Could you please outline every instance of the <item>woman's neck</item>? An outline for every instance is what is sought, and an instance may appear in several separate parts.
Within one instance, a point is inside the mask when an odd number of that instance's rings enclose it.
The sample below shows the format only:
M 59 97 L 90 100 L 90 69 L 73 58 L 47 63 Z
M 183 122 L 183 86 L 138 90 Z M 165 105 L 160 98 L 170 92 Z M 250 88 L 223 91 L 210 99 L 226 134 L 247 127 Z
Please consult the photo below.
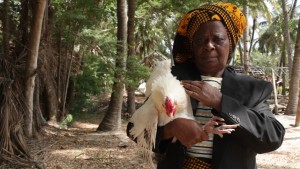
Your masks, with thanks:
M 200 72 L 200 74 L 204 76 L 217 77 L 222 77 L 223 73 L 224 73 L 224 69 L 218 72 L 206 72 L 204 73 Z

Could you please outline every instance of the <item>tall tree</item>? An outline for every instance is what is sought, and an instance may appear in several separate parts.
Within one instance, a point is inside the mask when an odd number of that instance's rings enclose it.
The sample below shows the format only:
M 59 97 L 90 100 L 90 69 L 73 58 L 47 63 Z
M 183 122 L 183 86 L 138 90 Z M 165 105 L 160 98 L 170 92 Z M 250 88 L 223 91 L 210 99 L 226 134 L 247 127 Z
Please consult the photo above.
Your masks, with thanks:
M 0 15 L 3 31 L 1 31 L 0 35 L 3 39 L 1 47 L 0 56 L 0 126 L 0 148 L 1 146 L 0 154 L 0 158 L 1 164 L 8 164 L 19 165 L 23 167 L 31 167 L 28 163 L 31 159 L 24 133 L 23 128 L 24 120 L 23 122 L 24 108 L 24 79 L 22 75 L 24 70 L 23 63 L 22 59 L 18 60 L 14 59 L 17 58 L 13 49 L 17 45 L 13 44 L 15 39 L 18 36 L 14 30 L 15 23 L 13 18 L 18 15 L 15 10 L 15 8 L 11 8 L 13 1 L 6 0 L 0 3 Z
M 133 62 L 135 55 L 135 40 L 134 35 L 135 29 L 134 31 L 135 25 L 135 0 L 128 0 L 128 21 L 127 26 L 128 24 L 128 30 L 127 34 L 128 34 L 127 38 L 128 50 L 127 67 L 127 71 L 131 72 L 134 71 L 134 66 Z M 135 106 L 135 86 L 133 86 L 129 84 L 127 87 L 127 93 L 128 97 L 127 104 L 127 110 L 129 114 L 133 114 L 136 109 Z
M 43 56 L 40 57 L 40 67 L 39 71 L 41 76 L 38 77 L 41 78 L 44 85 L 44 94 L 46 95 L 45 100 L 47 106 L 45 111 L 47 112 L 48 116 L 47 115 L 48 122 L 49 124 L 54 125 L 57 123 L 58 118 L 57 118 L 59 106 L 58 108 L 58 101 L 54 83 L 55 83 L 52 76 L 51 71 L 51 66 L 53 71 L 53 69 L 52 65 L 55 63 L 49 63 L 49 61 L 50 57 L 54 57 L 50 54 L 46 56 L 41 55 Z M 43 49 L 44 53 L 46 52 Z M 48 48 L 51 49 L 51 47 Z
M 285 48 L 286 52 L 287 50 L 288 61 L 289 75 L 291 78 L 292 66 L 292 59 L 291 42 L 290 37 L 289 22 L 289 18 L 286 5 L 286 0 L 281 0 L 282 4 L 281 3 L 283 13 L 284 23 L 284 34 Z M 293 104 L 291 105 L 296 105 L 297 104 Z M 292 106 L 294 107 L 296 106 Z
M 287 114 L 295 114 L 297 111 L 298 98 L 299 90 L 299 65 L 298 67 L 299 61 L 296 54 L 294 59 L 292 62 L 291 49 L 291 45 L 289 25 L 288 13 L 286 9 L 286 1 L 284 0 L 282 0 L 282 6 L 284 21 L 284 34 L 285 48 L 287 52 L 288 60 L 289 75 L 290 79 L 289 84 L 289 99 L 286 112 L 284 113 Z M 292 68 L 292 64 L 293 62 L 293 66 Z
M 41 44 L 43 48 L 40 49 L 39 63 L 39 74 L 38 78 L 42 79 L 40 80 L 44 85 L 42 89 L 44 89 L 43 92 L 45 96 L 46 96 L 44 100 L 46 103 L 45 113 L 43 114 L 47 114 L 48 124 L 53 124 L 55 125 L 59 119 L 58 116 L 61 111 L 59 111 L 59 106 L 58 102 L 57 91 L 59 87 L 60 82 L 57 82 L 57 85 L 55 85 L 55 76 L 53 70 L 57 69 L 57 58 L 53 53 L 53 44 L 51 36 L 51 32 L 53 25 L 54 10 L 52 5 L 51 4 L 51 0 L 48 0 L 45 11 L 44 21 L 43 29 L 44 27 L 42 38 L 42 42 Z
M 29 0 L 21 0 L 20 23 L 18 29 L 19 27 L 19 33 L 18 40 L 19 38 L 21 43 L 17 43 L 16 46 L 16 53 L 19 54 L 22 52 L 23 52 L 24 46 L 24 44 L 28 44 L 28 40 L 29 40 L 28 36 L 29 18 L 30 20 L 29 13 Z
M 33 104 L 35 80 L 37 69 L 37 63 L 39 47 L 41 35 L 44 13 L 47 1 L 48 0 L 37 0 L 35 4 L 35 9 L 33 17 L 33 21 L 31 27 L 30 34 L 30 38 L 28 50 L 28 56 L 26 65 L 25 90 L 26 103 L 28 110 L 28 111 L 25 116 L 25 132 L 28 137 L 32 137 L 33 112 Z
M 291 9 L 290 15 L 290 19 L 293 19 L 297 5 L 297 0 L 294 0 L 293 5 Z
M 280 69 L 281 67 L 280 71 L 282 75 L 281 74 L 282 80 L 282 95 L 284 95 L 285 97 L 286 93 L 286 78 L 288 75 L 284 69 L 286 66 L 286 54 L 285 45 L 283 45 L 281 52 L 281 59 L 280 59 L 282 63 L 279 64 Z
M 113 91 L 111 95 L 111 98 L 109 106 L 107 111 L 103 119 L 100 123 L 97 129 L 97 131 L 112 131 L 119 130 L 121 126 L 121 112 L 124 90 L 123 92 L 124 86 L 124 73 L 126 65 L 125 59 L 126 53 L 126 38 L 127 26 L 126 22 L 127 18 L 126 11 L 126 0 L 117 0 L 117 21 L 118 19 L 117 26 L 117 48 L 116 61 L 115 70 L 116 68 L 115 76 L 115 80 L 113 86 Z
M 293 69 L 292 80 L 296 82 L 295 86 L 299 88 L 299 77 L 300 63 L 300 17 L 298 23 L 297 37 L 295 47 L 294 62 Z M 296 127 L 300 125 L 300 102 L 299 104 L 300 99 L 298 97 L 298 104 L 296 117 L 295 124 Z M 295 77 L 297 79 L 294 79 L 294 75 Z M 296 86 L 297 84 L 298 86 Z
M 5 56 L 8 56 L 9 54 L 9 29 L 10 31 L 9 26 L 9 0 L 4 0 L 3 3 L 3 15 L 2 20 L 3 24 L 2 28 L 3 32 L 3 42 L 2 40 L 3 48 L 3 52 Z
M 255 32 L 257 19 L 255 18 L 257 17 L 253 17 L 252 31 L 251 38 L 250 42 L 249 55 L 251 55 L 251 53 L 253 45 Z
M 250 43 L 249 28 L 247 19 L 246 20 L 247 24 L 245 25 L 247 25 L 243 33 L 244 47 L 243 45 L 244 52 L 243 50 L 244 58 L 244 73 L 248 74 L 250 62 L 250 58 L 249 51 Z M 249 10 L 248 4 L 246 3 L 243 8 L 243 12 L 246 18 L 247 18 L 248 14 Z

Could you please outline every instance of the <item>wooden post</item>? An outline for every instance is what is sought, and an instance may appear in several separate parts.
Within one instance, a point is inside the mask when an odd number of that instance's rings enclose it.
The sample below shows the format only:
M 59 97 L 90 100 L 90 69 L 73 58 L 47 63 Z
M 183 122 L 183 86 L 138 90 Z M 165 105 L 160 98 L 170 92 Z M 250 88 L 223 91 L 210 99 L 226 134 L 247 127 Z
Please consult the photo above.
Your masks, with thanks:
M 300 106 L 299 102 L 300 104 L 300 99 L 298 99 L 298 106 L 297 110 L 295 123 L 294 127 L 298 127 L 300 124 Z M 299 98 L 300 96 L 300 95 L 298 96 Z
M 277 94 L 277 90 L 275 80 L 274 70 L 272 68 L 272 81 L 273 85 L 274 97 L 275 104 L 274 111 L 275 114 L 278 114 L 278 105 Z

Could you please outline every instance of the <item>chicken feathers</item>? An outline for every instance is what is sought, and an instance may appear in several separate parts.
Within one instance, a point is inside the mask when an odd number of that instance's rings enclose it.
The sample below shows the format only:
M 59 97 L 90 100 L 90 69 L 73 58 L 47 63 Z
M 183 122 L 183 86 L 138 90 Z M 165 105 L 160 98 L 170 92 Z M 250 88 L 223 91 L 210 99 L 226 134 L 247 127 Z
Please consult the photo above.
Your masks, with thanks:
M 130 135 L 136 140 L 138 146 L 142 148 L 142 152 L 144 156 L 147 160 L 151 161 L 151 154 L 153 149 L 155 145 L 157 126 L 163 126 L 176 118 L 181 118 L 194 119 L 193 113 L 190 101 L 190 97 L 186 94 L 185 90 L 178 79 L 171 74 L 171 60 L 165 60 L 163 61 L 157 62 L 146 84 L 146 92 L 145 94 L 148 98 L 142 106 L 138 109 L 134 113 L 130 121 L 134 125 L 130 131 Z M 174 142 L 177 139 L 173 139 Z
M 158 77 L 162 75 L 171 74 L 171 60 L 168 59 L 168 60 L 161 61 L 155 62 L 155 66 L 152 71 L 149 78 L 148 79 L 146 83 L 146 87 L 145 96 L 148 97 L 150 96 L 152 88 L 152 84 L 154 80 Z
M 193 119 L 194 117 L 192 112 L 192 108 L 190 102 L 190 97 L 186 94 L 185 90 L 178 80 L 174 76 L 170 74 L 166 74 L 158 77 L 153 81 L 151 95 L 149 99 L 151 99 L 159 113 L 158 114 L 158 126 L 163 126 L 165 125 L 174 119 L 179 117 L 184 118 Z M 162 104 L 164 103 L 166 98 L 168 98 L 176 107 L 176 113 L 170 116 L 166 109 L 166 105 Z
M 148 99 L 140 108 L 136 110 L 136 111 L 133 115 L 130 120 L 134 125 L 134 127 L 130 130 L 130 134 L 134 137 L 133 138 L 137 140 L 137 145 L 145 149 L 151 150 L 151 152 L 154 146 L 157 126 L 157 116 L 158 112 L 154 105 L 152 101 Z

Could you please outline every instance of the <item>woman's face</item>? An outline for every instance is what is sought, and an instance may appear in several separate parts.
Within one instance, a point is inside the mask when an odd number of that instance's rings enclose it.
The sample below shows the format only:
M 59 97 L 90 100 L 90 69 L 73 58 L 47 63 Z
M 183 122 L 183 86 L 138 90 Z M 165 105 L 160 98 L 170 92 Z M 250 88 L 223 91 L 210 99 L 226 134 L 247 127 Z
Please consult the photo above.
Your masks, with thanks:
M 202 75 L 218 77 L 221 77 L 226 66 L 228 60 L 229 54 L 230 44 L 226 29 L 223 24 L 219 21 L 210 21 L 200 26 L 193 38 L 192 50 L 194 55 L 196 67 Z

